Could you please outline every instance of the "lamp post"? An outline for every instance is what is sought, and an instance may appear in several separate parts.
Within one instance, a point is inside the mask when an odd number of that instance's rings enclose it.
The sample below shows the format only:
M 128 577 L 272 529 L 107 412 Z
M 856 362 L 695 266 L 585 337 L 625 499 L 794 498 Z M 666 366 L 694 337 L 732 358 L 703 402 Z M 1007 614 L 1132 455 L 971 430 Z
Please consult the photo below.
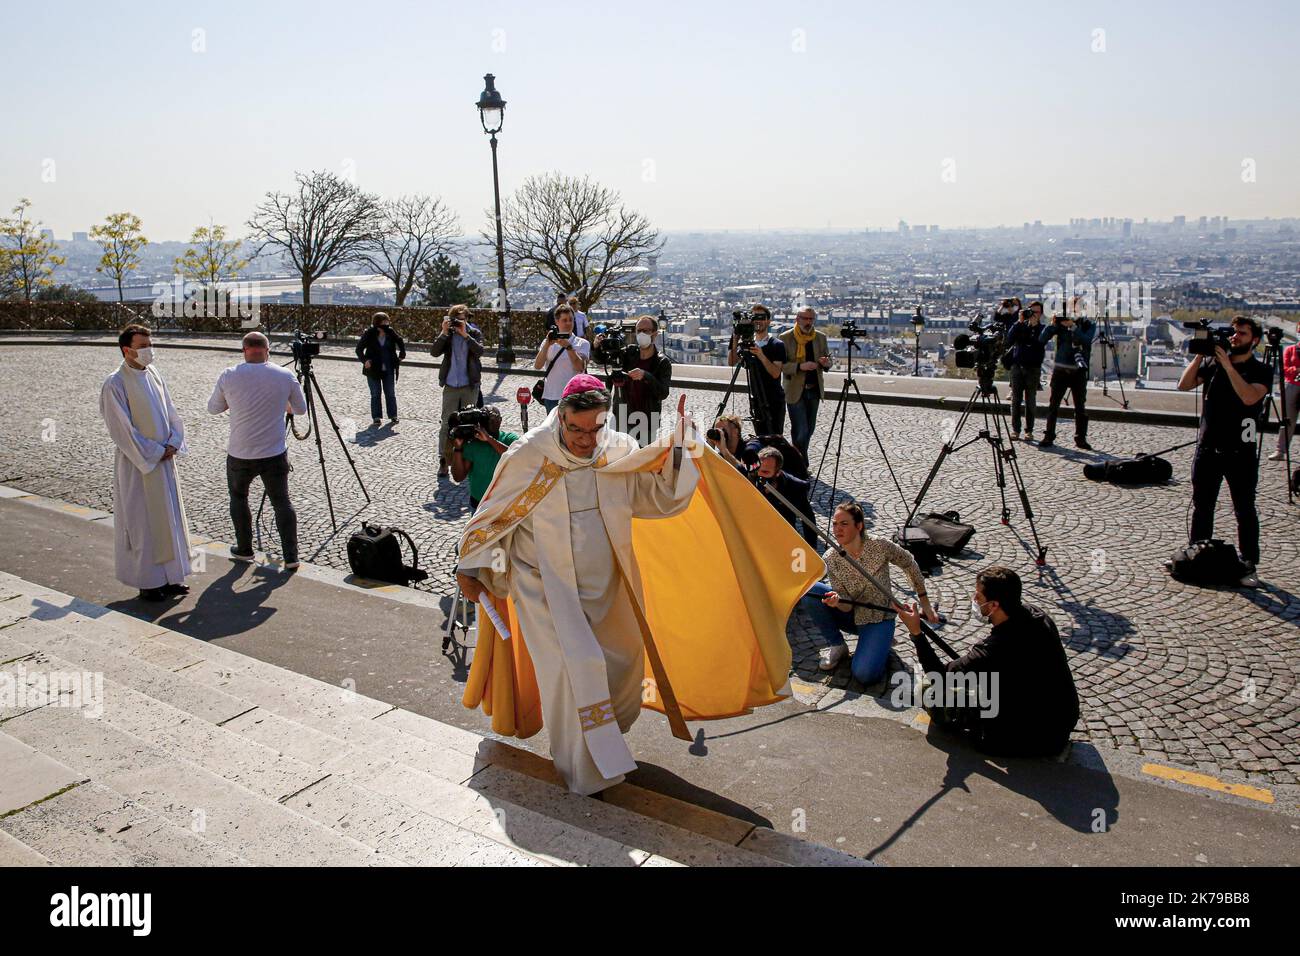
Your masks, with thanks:
M 490 136 L 493 174 L 498 275 L 498 281 L 494 307 L 501 312 L 499 319 L 497 361 L 498 365 L 514 365 L 515 357 L 512 345 L 511 312 L 506 290 L 501 209 L 497 155 L 497 134 L 503 126 L 505 102 L 494 86 L 494 75 L 489 73 L 484 76 L 485 87 L 476 104 L 484 132 Z
M 916 340 L 915 345 L 914 376 L 919 376 L 919 352 L 920 336 L 925 324 L 925 320 L 921 306 L 917 306 L 912 320 L 914 327 Z

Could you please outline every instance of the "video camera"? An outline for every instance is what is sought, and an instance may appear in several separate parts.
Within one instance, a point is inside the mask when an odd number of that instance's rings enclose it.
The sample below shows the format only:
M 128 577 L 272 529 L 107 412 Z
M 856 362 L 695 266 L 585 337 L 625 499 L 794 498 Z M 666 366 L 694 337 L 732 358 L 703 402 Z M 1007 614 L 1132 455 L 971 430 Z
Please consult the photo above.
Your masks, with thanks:
M 981 312 L 968 325 L 971 334 L 962 333 L 954 337 L 955 363 L 958 368 L 975 368 L 981 381 L 987 380 L 991 382 L 1004 346 L 1007 325 L 995 318 L 988 321 Z
M 547 338 L 548 342 L 552 342 L 558 339 L 568 340 L 572 337 L 572 333 L 561 333 L 555 323 L 548 327 Z
M 492 416 L 489 410 L 481 407 L 472 407 L 452 412 L 449 423 L 449 438 L 454 439 L 470 440 L 477 437 L 478 428 L 481 428 L 490 435 L 495 437 L 490 423 Z
M 850 342 L 855 339 L 866 335 L 866 330 L 858 327 L 853 318 L 848 318 L 840 327 L 840 337 L 845 340 Z
M 1275 348 L 1280 346 L 1285 331 L 1280 327 L 1268 327 L 1266 331 L 1267 344 Z
M 310 333 L 305 333 L 300 330 L 295 332 L 291 345 L 293 359 L 296 364 L 308 365 L 313 357 L 320 354 L 320 341 L 324 339 L 326 334 L 323 330 Z
M 1232 332 L 1230 328 L 1212 326 L 1209 320 L 1204 318 L 1195 322 L 1183 323 L 1183 328 L 1194 331 L 1193 338 L 1188 344 L 1188 354 L 1209 357 L 1214 357 L 1216 346 L 1230 352 Z
M 593 326 L 594 336 L 605 336 L 598 345 L 593 345 L 593 356 L 598 363 L 607 367 L 620 364 L 621 354 L 628 344 L 628 331 L 622 324 L 600 324 Z
M 752 313 L 738 310 L 732 313 L 733 323 L 732 331 L 735 338 L 735 347 L 737 351 L 747 350 L 755 345 L 755 332 L 754 321 Z

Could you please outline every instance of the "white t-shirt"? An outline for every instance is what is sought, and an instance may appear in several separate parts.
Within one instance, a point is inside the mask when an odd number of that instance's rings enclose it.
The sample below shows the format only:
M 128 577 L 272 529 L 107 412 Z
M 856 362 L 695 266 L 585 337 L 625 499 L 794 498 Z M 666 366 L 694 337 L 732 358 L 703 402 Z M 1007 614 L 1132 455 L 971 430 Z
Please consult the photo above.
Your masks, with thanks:
M 562 397 L 563 390 L 573 376 L 578 374 L 569 356 L 565 355 L 555 360 L 545 380 L 543 398 L 547 400 L 557 400 Z M 574 351 L 586 361 L 590 362 L 591 344 L 586 339 L 577 336 L 571 340 Z M 559 343 L 551 343 L 546 352 L 543 369 L 564 349 Z
M 295 415 L 307 414 L 306 400 L 294 374 L 287 369 L 268 361 L 261 363 L 245 363 L 226 369 L 220 376 L 208 404 L 209 412 L 215 414 L 230 411 L 230 434 L 227 450 L 230 456 L 241 459 L 260 459 L 278 456 L 286 452 L 285 415 L 290 405 Z

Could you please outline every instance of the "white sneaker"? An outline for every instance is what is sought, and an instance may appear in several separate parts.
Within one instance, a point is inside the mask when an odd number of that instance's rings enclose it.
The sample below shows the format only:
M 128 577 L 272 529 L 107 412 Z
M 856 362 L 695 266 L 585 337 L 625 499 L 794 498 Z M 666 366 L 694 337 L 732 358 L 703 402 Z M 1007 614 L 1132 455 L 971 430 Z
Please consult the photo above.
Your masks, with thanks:
M 1243 562 L 1247 570 L 1239 582 L 1239 586 L 1247 588 L 1259 588 L 1261 584 L 1260 580 L 1257 576 L 1255 566 L 1249 562 Z
M 843 644 L 824 646 L 819 652 L 819 670 L 824 671 L 833 671 L 847 655 L 847 646 Z
M 1282 452 L 1276 450 L 1267 456 L 1267 460 L 1272 461 L 1276 461 L 1282 459 L 1284 456 Z
M 285 562 L 283 565 L 284 570 L 289 571 L 295 570 L 299 568 L 302 562 L 298 561 L 293 561 L 291 562 Z

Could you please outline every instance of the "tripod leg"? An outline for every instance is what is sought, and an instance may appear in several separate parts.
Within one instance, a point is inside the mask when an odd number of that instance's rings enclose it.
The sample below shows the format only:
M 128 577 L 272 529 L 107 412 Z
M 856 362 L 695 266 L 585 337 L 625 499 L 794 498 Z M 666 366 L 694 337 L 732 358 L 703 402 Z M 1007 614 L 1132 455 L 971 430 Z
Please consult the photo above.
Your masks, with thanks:
M 323 446 L 315 403 L 312 396 L 311 387 L 315 380 L 308 372 L 308 383 L 309 387 L 307 392 L 309 417 L 314 435 L 327 501 L 333 531 L 338 532 L 337 524 L 323 451 Z
M 972 409 L 980 394 L 978 386 L 961 413 L 952 435 L 942 447 L 938 456 L 915 498 L 905 521 L 905 526 L 910 525 L 917 512 L 933 481 L 940 469 L 944 460 L 953 452 L 959 436 L 968 419 Z
M 348 449 L 321 389 L 313 372 L 308 371 L 308 376 L 329 422 L 332 427 L 336 437 L 367 502 L 371 500 L 357 469 L 353 458 Z
M 874 438 L 891 477 L 900 496 L 900 500 L 905 508 L 907 507 L 906 498 L 875 425 L 866 402 L 857 386 L 855 381 L 846 379 L 846 385 L 851 384 L 855 393 L 858 397 L 865 416 Z
M 1037 531 L 1032 508 L 1028 496 L 1026 486 L 1018 466 L 1018 457 L 1013 444 L 1008 443 L 1002 455 L 1005 461 L 1006 469 L 1010 472 L 1037 550 L 1035 562 L 1038 567 L 1045 565 L 1046 548 L 1042 544 Z M 995 391 L 993 398 L 995 421 L 998 431 L 998 443 L 1002 443 L 1000 420 L 1002 405 L 1000 397 Z M 1006 506 L 1005 492 L 1003 491 L 1004 524 L 1009 524 L 1010 513 Z M 1004 479 L 1000 491 L 1005 484 Z
M 1001 433 L 1000 410 L 996 405 L 991 406 L 988 398 L 984 397 L 981 402 L 985 425 L 984 435 L 992 448 L 996 483 L 998 488 L 1001 502 L 1001 524 L 1009 525 L 1010 512 L 1006 499 L 1006 482 L 1004 462 L 1004 452 Z

